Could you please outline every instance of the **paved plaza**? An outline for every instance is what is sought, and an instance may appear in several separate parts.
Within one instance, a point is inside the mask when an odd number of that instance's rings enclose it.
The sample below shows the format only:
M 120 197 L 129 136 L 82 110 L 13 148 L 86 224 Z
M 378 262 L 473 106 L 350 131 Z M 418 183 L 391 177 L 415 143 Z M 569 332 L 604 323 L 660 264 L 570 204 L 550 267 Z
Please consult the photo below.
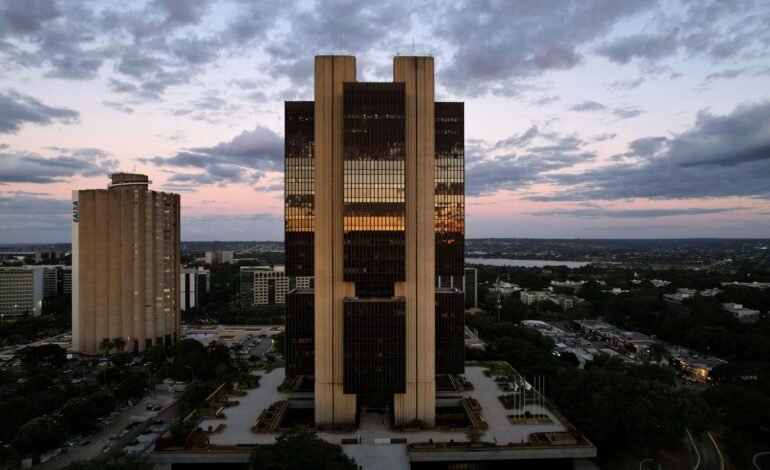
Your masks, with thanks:
M 224 431 L 210 436 L 210 443 L 216 445 L 259 444 L 269 444 L 274 442 L 276 434 L 256 434 L 251 431 L 261 411 L 276 401 L 288 399 L 288 394 L 278 392 L 277 388 L 284 378 L 284 369 L 280 368 L 267 373 L 258 370 L 253 373 L 262 375 L 259 388 L 247 391 L 247 396 L 232 398 L 241 402 L 237 406 L 225 409 L 225 419 L 206 419 L 200 424 L 204 430 L 210 426 L 215 430 L 219 424 L 225 424 Z M 554 424 L 511 424 L 506 417 L 514 411 L 504 409 L 497 397 L 504 393 L 497 388 L 497 384 L 493 379 L 484 375 L 485 367 L 466 367 L 465 375 L 474 386 L 475 390 L 459 393 L 464 397 L 474 397 L 482 407 L 482 415 L 489 425 L 489 429 L 484 433 L 482 440 L 501 444 L 526 442 L 530 433 L 538 432 L 557 432 L 567 430 L 550 411 L 534 405 L 527 405 L 524 409 L 533 413 L 546 413 Z M 368 413 L 361 416 L 359 432 L 351 433 L 336 433 L 322 432 L 318 433 L 321 438 L 339 445 L 342 439 L 360 439 L 362 444 L 374 444 L 376 440 L 395 438 L 406 439 L 408 443 L 427 442 L 431 439 L 435 442 L 466 441 L 465 433 L 460 431 L 456 432 L 426 431 L 416 432 L 399 432 L 391 429 L 385 415 L 377 413 Z

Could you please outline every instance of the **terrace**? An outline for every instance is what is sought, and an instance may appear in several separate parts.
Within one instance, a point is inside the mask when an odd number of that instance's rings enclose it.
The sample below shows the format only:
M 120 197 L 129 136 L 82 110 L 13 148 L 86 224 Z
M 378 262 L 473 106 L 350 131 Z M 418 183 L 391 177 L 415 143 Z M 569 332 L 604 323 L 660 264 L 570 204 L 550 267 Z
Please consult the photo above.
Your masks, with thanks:
M 273 444 L 278 434 L 289 431 L 315 431 L 321 439 L 340 445 L 365 468 L 388 455 L 395 462 L 413 461 L 478 460 L 505 460 L 550 458 L 561 459 L 594 457 L 597 450 L 554 409 L 527 380 L 505 362 L 487 363 L 467 363 L 463 379 L 455 377 L 443 384 L 437 394 L 437 426 L 394 427 L 385 413 L 361 412 L 356 426 L 332 429 L 316 426 L 313 422 L 312 392 L 307 391 L 307 384 L 285 381 L 284 369 L 254 370 L 251 374 L 260 375 L 258 388 L 243 388 L 228 392 L 222 388 L 210 397 L 189 419 L 199 419 L 197 432 L 188 437 L 186 448 L 161 446 L 155 449 L 150 460 L 157 463 L 190 462 L 245 462 L 253 446 Z

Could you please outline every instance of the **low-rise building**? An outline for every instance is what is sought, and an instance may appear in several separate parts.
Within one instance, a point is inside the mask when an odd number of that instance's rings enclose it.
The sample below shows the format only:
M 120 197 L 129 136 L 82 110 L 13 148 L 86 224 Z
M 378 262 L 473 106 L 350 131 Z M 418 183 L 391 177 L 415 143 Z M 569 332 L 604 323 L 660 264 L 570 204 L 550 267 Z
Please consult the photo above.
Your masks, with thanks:
M 576 320 L 575 323 L 586 337 L 604 342 L 620 350 L 633 354 L 636 359 L 650 359 L 652 345 L 657 342 L 648 335 L 638 332 L 623 330 L 612 325 L 598 320 Z
M 770 288 L 770 282 L 740 282 L 735 281 L 731 282 L 723 282 L 722 285 L 723 287 L 728 286 L 734 286 L 747 287 L 759 289 L 763 289 Z
M 699 295 L 706 297 L 714 297 L 719 294 L 723 292 L 721 289 L 715 288 L 711 288 L 709 289 L 705 289 L 699 292 Z
M 739 322 L 746 323 L 753 323 L 759 320 L 760 315 L 760 311 L 754 309 L 746 308 L 741 304 L 733 303 L 722 303 L 723 310 L 733 315 Z
M 571 280 L 563 281 L 558 281 L 552 280 L 550 283 L 551 287 L 558 288 L 572 289 L 576 292 L 579 291 L 586 282 L 582 280 L 580 281 L 569 281 Z
M 13 268 L 0 268 L 0 312 L 4 320 L 10 318 L 16 318 L 26 315 L 39 316 L 42 312 L 42 301 L 44 297 L 44 269 L 31 269 L 27 267 Z
M 667 349 L 669 357 L 669 362 L 671 365 L 687 374 L 693 379 L 702 382 L 707 382 L 711 381 L 713 368 L 728 362 L 716 357 L 699 354 L 686 348 L 678 346 L 669 346 Z
M 547 300 L 549 296 L 549 293 L 544 291 L 522 291 L 520 294 L 520 298 L 523 303 L 527 305 L 531 305 L 536 302 Z
M 563 330 L 545 322 L 538 320 L 524 320 L 520 322 L 523 326 L 537 330 L 541 335 L 546 336 L 553 338 L 559 338 L 563 337 L 568 334 Z
M 205 254 L 205 264 L 232 264 L 234 261 L 234 251 L 206 251 Z
M 675 293 L 671 294 L 663 294 L 663 300 L 667 302 L 672 303 L 680 304 L 686 299 L 694 297 L 697 293 L 697 291 L 693 289 L 683 288 L 679 288 Z

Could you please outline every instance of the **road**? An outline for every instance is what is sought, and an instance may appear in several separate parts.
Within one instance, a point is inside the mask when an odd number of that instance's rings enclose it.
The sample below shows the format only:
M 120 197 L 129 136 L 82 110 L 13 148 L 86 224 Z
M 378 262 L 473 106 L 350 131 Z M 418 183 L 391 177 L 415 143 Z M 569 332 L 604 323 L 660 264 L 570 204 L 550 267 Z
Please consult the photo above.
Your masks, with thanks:
M 700 461 L 695 470 L 724 470 L 724 464 L 719 450 L 716 446 L 713 440 L 708 433 L 703 433 L 693 437 L 693 441 L 696 447 Z
M 74 461 L 90 460 L 102 454 L 102 450 L 110 440 L 115 438 L 126 426 L 135 421 L 141 421 L 153 416 L 168 421 L 170 417 L 176 414 L 176 409 L 164 407 L 162 411 L 158 412 L 146 410 L 146 401 L 142 399 L 139 403 L 127 409 L 112 423 L 92 436 L 90 445 L 74 447 L 68 452 L 47 463 L 34 467 L 41 470 L 49 470 L 61 468 Z M 173 396 L 166 392 L 153 392 L 153 399 L 165 405 L 171 402 Z
M 753 464 L 757 470 L 770 470 L 770 452 L 763 452 L 755 455 L 753 459 Z

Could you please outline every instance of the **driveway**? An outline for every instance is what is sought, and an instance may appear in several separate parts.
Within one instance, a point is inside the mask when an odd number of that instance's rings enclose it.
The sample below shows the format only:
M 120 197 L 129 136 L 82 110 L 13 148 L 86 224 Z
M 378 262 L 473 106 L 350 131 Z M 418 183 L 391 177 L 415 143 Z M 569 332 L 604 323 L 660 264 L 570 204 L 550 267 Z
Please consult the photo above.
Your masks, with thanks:
M 719 450 L 710 434 L 711 433 L 703 433 L 692 438 L 696 448 L 701 462 L 696 466 L 695 470 L 724 470 L 724 464 Z

